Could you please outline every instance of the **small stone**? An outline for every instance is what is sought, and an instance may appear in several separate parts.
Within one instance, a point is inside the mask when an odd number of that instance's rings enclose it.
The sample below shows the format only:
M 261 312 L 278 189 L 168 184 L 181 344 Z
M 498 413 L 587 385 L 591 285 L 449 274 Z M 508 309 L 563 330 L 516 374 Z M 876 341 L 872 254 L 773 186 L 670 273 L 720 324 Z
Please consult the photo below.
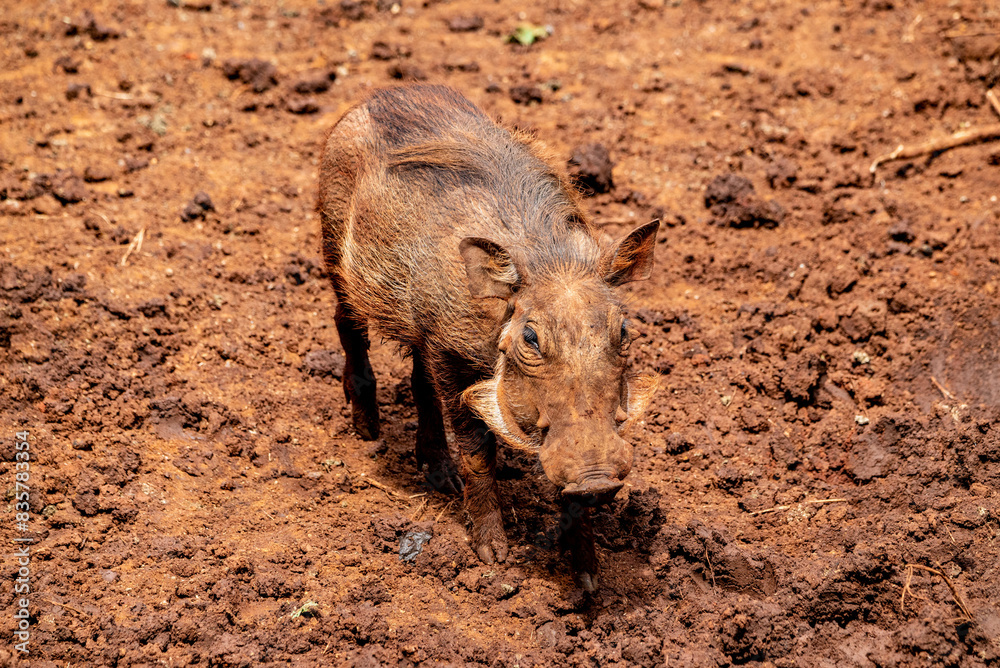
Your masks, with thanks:
M 352 21 L 360 21 L 365 17 L 363 4 L 356 0 L 341 0 L 340 5 L 341 12 L 344 17 Z
M 62 208 L 58 200 L 50 194 L 45 194 L 31 201 L 32 210 L 37 214 L 51 216 L 58 215 Z
M 89 438 L 82 438 L 80 439 L 74 439 L 72 442 L 72 449 L 80 451 L 91 451 L 93 448 L 93 441 Z
M 149 166 L 150 162 L 148 158 L 135 158 L 130 156 L 124 159 L 123 164 L 126 173 L 131 173 Z
M 863 426 L 867 425 L 870 421 L 869 418 L 863 415 L 855 415 L 855 421 L 858 425 Z
M 53 66 L 53 70 L 62 69 L 65 74 L 74 74 L 78 73 L 81 61 L 74 59 L 72 56 L 66 55 L 55 60 Z
M 387 70 L 387 74 L 392 78 L 407 81 L 422 81 L 427 79 L 428 77 L 422 69 L 415 65 L 403 62 L 404 63 L 396 63 L 390 66 Z
M 425 544 L 432 538 L 432 534 L 428 531 L 414 530 L 410 530 L 400 539 L 399 554 L 400 561 L 411 561 L 415 560 L 422 550 Z
M 232 80 L 238 80 L 249 85 L 255 93 L 262 93 L 274 87 L 278 82 L 277 69 L 272 63 L 259 59 L 250 59 L 246 60 L 229 60 L 222 64 L 223 75 Z
M 115 229 L 111 231 L 109 237 L 112 242 L 121 245 L 125 245 L 129 244 L 133 237 L 133 234 L 122 225 L 118 225 Z
M 397 56 L 396 50 L 387 43 L 379 41 L 372 44 L 372 48 L 370 53 L 370 57 L 375 60 L 382 60 L 386 61 L 391 60 Z
M 110 169 L 103 165 L 89 165 L 85 168 L 83 177 L 84 181 L 91 183 L 107 181 L 112 178 L 112 173 Z
M 471 73 L 480 71 L 480 65 L 474 61 L 470 61 L 466 62 L 445 63 L 445 69 L 449 71 L 454 71 L 467 72 Z
M 910 244 L 916 239 L 909 222 L 901 220 L 892 225 L 888 230 L 889 237 L 894 241 L 905 244 Z
M 214 205 L 208 194 L 201 190 L 200 192 L 196 193 L 192 201 L 195 204 L 205 211 L 215 211 Z
M 196 204 L 190 201 L 182 210 L 180 216 L 183 222 L 190 222 L 199 219 L 204 219 L 205 215 L 204 210 Z
M 294 97 L 286 100 L 286 109 L 293 114 L 308 114 L 317 113 L 320 108 L 318 103 L 314 97 Z
M 484 25 L 484 19 L 480 16 L 472 15 L 470 16 L 458 16 L 451 18 L 448 22 L 449 30 L 453 32 L 470 32 L 480 30 Z
M 315 71 L 304 74 L 295 84 L 293 88 L 295 92 L 304 95 L 319 93 L 329 90 L 332 82 L 336 77 L 336 72 L 332 70 L 328 72 L 324 71 Z

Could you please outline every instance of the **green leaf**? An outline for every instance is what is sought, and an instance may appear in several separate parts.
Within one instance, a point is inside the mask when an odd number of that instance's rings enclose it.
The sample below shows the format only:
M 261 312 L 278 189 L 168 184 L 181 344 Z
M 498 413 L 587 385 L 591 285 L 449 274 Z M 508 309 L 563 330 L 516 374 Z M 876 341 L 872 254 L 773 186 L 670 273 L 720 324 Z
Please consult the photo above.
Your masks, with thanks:
M 290 617 L 293 619 L 303 616 L 310 616 L 316 613 L 319 608 L 319 604 L 310 600 L 303 604 L 300 608 L 291 613 Z
M 511 35 L 507 36 L 507 42 L 516 42 L 525 46 L 529 46 L 535 42 L 547 38 L 552 32 L 551 26 L 542 26 L 529 23 L 520 23 Z

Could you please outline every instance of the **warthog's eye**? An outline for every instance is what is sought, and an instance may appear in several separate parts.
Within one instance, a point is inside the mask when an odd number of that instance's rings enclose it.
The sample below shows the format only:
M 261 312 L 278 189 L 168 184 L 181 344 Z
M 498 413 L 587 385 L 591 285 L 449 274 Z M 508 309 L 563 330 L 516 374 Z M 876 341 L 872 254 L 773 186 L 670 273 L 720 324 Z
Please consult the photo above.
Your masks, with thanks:
M 539 344 L 536 332 L 529 326 L 526 326 L 523 331 L 522 335 L 525 342 L 539 352 L 540 352 Z
M 628 329 L 629 322 L 626 320 L 622 322 L 620 333 L 620 338 L 621 352 L 624 354 L 628 350 L 631 340 Z

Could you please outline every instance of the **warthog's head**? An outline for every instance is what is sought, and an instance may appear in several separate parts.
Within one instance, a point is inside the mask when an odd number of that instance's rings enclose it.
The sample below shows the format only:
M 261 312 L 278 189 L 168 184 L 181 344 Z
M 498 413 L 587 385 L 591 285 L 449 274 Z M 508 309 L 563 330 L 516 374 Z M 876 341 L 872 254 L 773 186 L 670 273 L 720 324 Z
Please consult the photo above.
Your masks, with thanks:
M 613 247 L 602 252 L 589 236 L 571 237 L 569 251 L 543 260 L 519 260 L 522 254 L 481 238 L 465 238 L 460 245 L 474 298 L 505 300 L 498 342 L 499 355 L 494 376 L 467 389 L 463 398 L 497 436 L 516 447 L 537 452 L 544 474 L 568 496 L 589 504 L 606 502 L 615 496 L 633 465 L 632 447 L 621 436 L 642 415 L 657 385 L 656 376 L 631 374 L 627 355 L 634 336 L 615 288 L 650 276 L 658 222 L 640 226 Z

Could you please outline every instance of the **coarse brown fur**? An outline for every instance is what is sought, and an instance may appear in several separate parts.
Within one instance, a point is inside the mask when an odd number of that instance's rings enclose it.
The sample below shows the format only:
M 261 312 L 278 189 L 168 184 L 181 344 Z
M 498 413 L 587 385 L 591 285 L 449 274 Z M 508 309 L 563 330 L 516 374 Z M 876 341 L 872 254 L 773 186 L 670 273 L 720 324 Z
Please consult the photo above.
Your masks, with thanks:
M 432 483 L 443 490 L 464 488 L 475 550 L 485 562 L 505 558 L 507 550 L 495 480 L 496 435 L 513 446 L 536 450 L 543 470 L 567 498 L 592 502 L 612 497 L 631 467 L 631 449 L 618 433 L 642 413 L 656 383 L 628 373 L 626 351 L 631 337 L 615 287 L 649 276 L 657 223 L 642 226 L 613 247 L 603 249 L 573 189 L 528 137 L 501 128 L 455 90 L 425 85 L 377 90 L 343 116 L 328 136 L 321 164 L 318 209 L 322 221 L 323 253 L 339 300 L 335 317 L 347 360 L 343 382 L 360 435 L 375 439 L 379 429 L 374 377 L 367 355 L 367 323 L 412 352 L 414 393 L 418 411 L 417 458 Z M 583 584 L 590 589 L 597 566 L 586 513 L 577 513 L 574 553 Z M 457 474 L 445 442 L 443 416 L 450 420 L 461 454 L 461 478 Z

